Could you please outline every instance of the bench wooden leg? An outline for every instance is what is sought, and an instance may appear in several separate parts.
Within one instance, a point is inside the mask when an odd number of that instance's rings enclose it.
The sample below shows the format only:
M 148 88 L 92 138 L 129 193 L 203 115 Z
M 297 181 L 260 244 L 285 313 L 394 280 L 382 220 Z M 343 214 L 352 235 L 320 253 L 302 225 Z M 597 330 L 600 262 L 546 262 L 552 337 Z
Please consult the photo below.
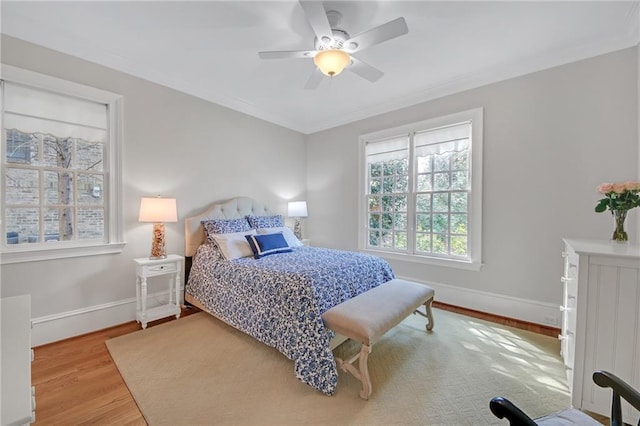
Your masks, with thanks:
M 429 331 L 433 330 L 434 324 L 434 320 L 432 312 L 432 306 L 433 298 L 428 299 L 424 304 L 425 308 L 425 313 L 421 312 L 422 311 L 416 310 L 415 312 L 427 318 L 426 330 Z
M 372 392 L 372 390 L 368 368 L 368 356 L 371 351 L 371 347 L 366 345 L 362 345 L 359 358 L 359 366 L 360 372 L 362 376 L 361 380 L 362 384 L 362 389 L 359 396 L 367 401 Z
M 353 357 L 349 361 L 345 361 L 340 358 L 335 358 L 337 365 L 342 371 L 351 373 L 355 377 L 363 384 L 359 396 L 367 401 L 373 390 L 372 389 L 368 369 L 368 357 L 372 347 L 363 344 L 359 353 Z M 351 364 L 359 359 L 359 370 Z

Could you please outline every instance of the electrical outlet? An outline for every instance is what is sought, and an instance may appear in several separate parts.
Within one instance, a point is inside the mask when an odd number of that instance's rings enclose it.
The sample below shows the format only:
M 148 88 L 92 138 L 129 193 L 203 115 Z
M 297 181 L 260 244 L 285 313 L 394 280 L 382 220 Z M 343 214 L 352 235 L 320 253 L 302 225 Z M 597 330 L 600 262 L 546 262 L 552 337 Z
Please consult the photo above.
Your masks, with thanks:
M 558 321 L 556 317 L 544 317 L 543 322 L 548 325 L 558 325 Z

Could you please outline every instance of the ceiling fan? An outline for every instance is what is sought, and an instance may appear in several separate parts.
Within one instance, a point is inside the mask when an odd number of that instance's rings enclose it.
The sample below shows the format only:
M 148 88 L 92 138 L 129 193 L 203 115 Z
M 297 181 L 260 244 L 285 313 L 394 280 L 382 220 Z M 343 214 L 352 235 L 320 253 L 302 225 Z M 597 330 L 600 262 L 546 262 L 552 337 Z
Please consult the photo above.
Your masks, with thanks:
M 388 22 L 352 37 L 345 30 L 338 28 L 343 17 L 339 12 L 332 10 L 326 12 L 321 1 L 301 0 L 299 2 L 315 35 L 314 44 L 314 50 L 300 51 L 273 51 L 259 52 L 259 57 L 263 59 L 313 59 L 317 67 L 314 71 L 305 85 L 305 89 L 313 89 L 318 86 L 324 75 L 334 77 L 346 69 L 369 81 L 375 82 L 385 74 L 381 71 L 352 55 L 371 46 L 408 33 L 408 29 L 405 19 L 401 17 Z

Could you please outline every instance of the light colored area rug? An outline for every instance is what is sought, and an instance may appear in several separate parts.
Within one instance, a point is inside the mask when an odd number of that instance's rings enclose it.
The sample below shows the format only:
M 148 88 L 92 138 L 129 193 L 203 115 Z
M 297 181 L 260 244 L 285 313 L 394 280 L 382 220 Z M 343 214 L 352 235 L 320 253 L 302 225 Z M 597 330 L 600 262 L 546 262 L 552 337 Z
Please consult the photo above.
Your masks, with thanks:
M 506 396 L 532 416 L 538 416 L 569 407 L 568 391 L 557 339 L 499 325 L 441 310 L 434 309 L 435 327 L 432 333 L 425 332 L 425 319 L 414 314 L 389 332 L 374 347 L 369 359 L 373 393 L 368 402 L 358 398 L 360 383 L 348 373 L 340 372 L 336 395 L 328 398 L 296 379 L 293 370 L 293 362 L 277 352 L 205 313 L 196 314 L 107 341 L 108 349 L 147 422 L 151 425 L 277 425 L 300 424 L 333 425 L 343 424 L 382 425 L 462 425 L 507 424 L 493 416 L 487 406 L 492 396 Z M 360 346 L 349 341 L 337 348 L 335 353 L 356 352 Z

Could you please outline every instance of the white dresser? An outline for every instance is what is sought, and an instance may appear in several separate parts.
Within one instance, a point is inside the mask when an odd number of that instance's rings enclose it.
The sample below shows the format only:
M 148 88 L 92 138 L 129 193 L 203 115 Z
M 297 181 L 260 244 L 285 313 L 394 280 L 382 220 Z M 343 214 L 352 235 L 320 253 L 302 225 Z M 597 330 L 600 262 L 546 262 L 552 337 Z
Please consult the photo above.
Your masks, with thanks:
M 604 415 L 610 416 L 611 404 L 611 390 L 602 389 L 593 383 L 592 375 L 595 370 L 606 370 L 615 374 L 635 388 L 640 390 L 640 244 L 623 244 L 600 240 L 564 239 L 565 247 L 564 256 L 563 295 L 562 313 L 561 352 L 566 366 L 572 406 Z M 636 424 L 640 415 L 627 404 L 623 403 L 623 415 L 625 423 Z
M 35 421 L 35 389 L 31 384 L 31 363 L 33 359 L 33 352 L 31 348 L 31 304 L 29 295 L 0 298 L 0 323 L 1 337 L 0 341 L 1 347 L 0 369 L 1 381 L 0 424 L 4 426 L 13 425 L 24 425 Z

